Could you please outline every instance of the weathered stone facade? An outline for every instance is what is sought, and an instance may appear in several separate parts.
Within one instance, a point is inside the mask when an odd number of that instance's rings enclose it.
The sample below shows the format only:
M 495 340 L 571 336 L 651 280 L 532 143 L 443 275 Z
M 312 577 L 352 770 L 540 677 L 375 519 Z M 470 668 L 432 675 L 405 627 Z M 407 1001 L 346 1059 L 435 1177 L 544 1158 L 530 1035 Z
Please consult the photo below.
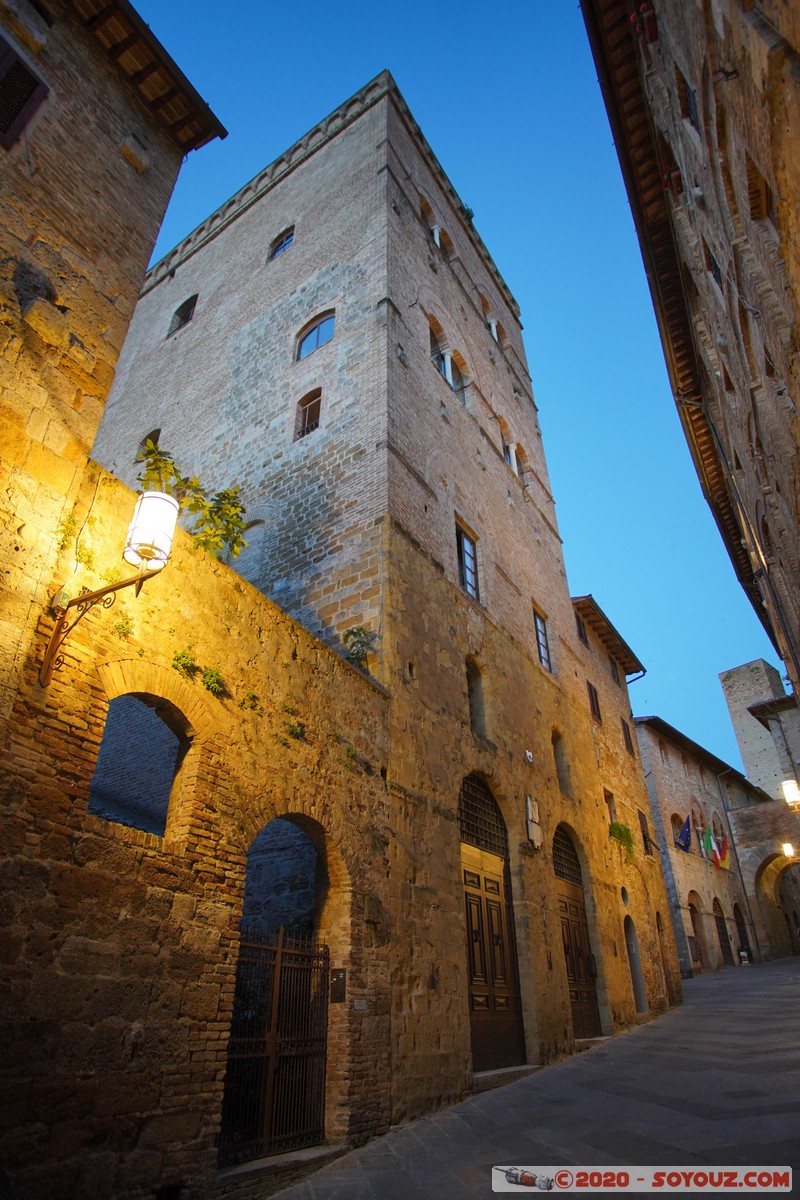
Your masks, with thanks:
M 633 8 L 626 0 L 583 0 L 582 5 L 641 244 L 675 398 L 700 480 L 738 576 L 784 662 L 796 692 L 800 691 L 800 436 L 800 347 L 798 340 L 800 145 L 795 114 L 800 104 L 800 46 L 797 7 L 774 0 L 660 0 Z
M 242 917 L 268 926 L 309 922 L 344 978 L 328 1018 L 325 1135 L 333 1144 L 359 1141 L 467 1093 L 480 1070 L 552 1061 L 585 1037 L 616 1032 L 680 999 L 679 972 L 640 758 L 633 740 L 626 677 L 641 665 L 591 597 L 570 599 L 515 303 L 389 76 L 381 75 L 208 220 L 149 274 L 96 454 L 131 483 L 136 446 L 155 429 L 182 464 L 215 488 L 241 482 L 255 534 L 240 567 L 212 562 L 180 533 L 169 566 L 135 598 L 123 591 L 111 613 L 93 609 L 71 633 L 49 689 L 36 678 L 53 617 L 40 606 L 3 745 L 9 834 L 7 939 L 10 997 L 2 1041 L 16 1050 L 8 1072 L 13 1097 L 25 1095 L 24 1118 L 4 1144 L 12 1172 L 29 1199 L 83 1196 L 257 1196 L 270 1189 L 261 1168 L 217 1170 Z M 69 508 L 83 553 L 72 587 L 95 587 L 120 550 L 133 496 L 124 484 L 90 461 Z M 341 660 L 345 632 L 361 624 L 378 637 L 364 674 Z M 143 815 L 119 749 L 141 740 Z M 316 320 L 335 312 L 333 336 L 298 358 L 299 341 Z M 48 597 L 72 572 L 73 541 L 54 560 L 43 591 Z M 319 427 L 303 426 L 299 404 L 320 389 Z M 168 729 L 151 755 L 151 708 Z M 209 667 L 223 677 L 217 696 L 202 686 Z M 292 244 L 270 259 L 270 248 L 293 227 Z M 478 899 L 487 925 L 465 924 Z
M 771 799 L 761 796 L 761 803 L 747 803 L 744 797 L 731 806 L 731 820 L 734 826 L 746 885 L 763 914 L 775 954 L 800 953 L 800 864 L 800 812 L 797 805 L 788 806 L 783 784 L 796 782 L 800 773 L 800 716 L 795 697 L 785 693 L 779 673 L 762 659 L 723 672 L 720 677 L 748 779 L 758 786 Z M 790 857 L 783 851 L 786 844 L 794 849 Z
M 635 722 L 670 902 L 670 909 L 682 974 L 686 977 L 705 970 L 741 964 L 739 950 L 746 950 L 749 963 L 777 953 L 759 911 L 751 913 L 740 866 L 740 849 L 734 837 L 728 810 L 743 800 L 758 804 L 768 799 L 742 775 L 657 717 L 642 717 Z M 720 851 L 726 838 L 729 854 L 729 868 L 717 867 L 710 852 L 703 850 L 703 835 L 709 827 Z M 688 817 L 690 824 L 686 851 L 677 845 Z M 781 943 L 777 949 L 778 954 L 785 952 Z

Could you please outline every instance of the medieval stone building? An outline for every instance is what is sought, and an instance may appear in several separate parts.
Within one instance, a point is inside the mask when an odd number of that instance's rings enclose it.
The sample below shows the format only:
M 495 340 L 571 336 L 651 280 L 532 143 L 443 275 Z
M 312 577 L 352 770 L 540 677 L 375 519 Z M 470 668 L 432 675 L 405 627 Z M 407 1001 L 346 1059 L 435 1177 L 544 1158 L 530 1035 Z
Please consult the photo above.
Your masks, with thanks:
M 748 963 L 785 952 L 782 938 L 775 947 L 769 933 L 772 927 L 772 913 L 751 912 L 739 862 L 739 851 L 731 827 L 730 809 L 769 800 L 740 773 L 658 717 L 636 717 L 635 723 L 670 902 L 670 910 L 682 975 L 689 977 L 699 972 Z
M 800 953 L 800 796 L 796 787 L 800 763 L 800 713 L 794 696 L 787 695 L 778 671 L 761 659 L 724 671 L 720 678 L 748 780 L 759 790 L 748 803 L 742 795 L 731 806 L 730 819 L 735 832 L 744 879 L 752 903 L 762 910 L 774 954 Z
M 582 7 L 641 246 L 677 407 L 699 478 L 738 577 L 784 663 L 796 691 L 800 691 L 800 524 L 797 502 L 800 480 L 799 442 L 800 356 L 797 289 L 800 282 L 800 142 L 795 114 L 800 106 L 800 20 L 796 5 L 763 0 L 582 0 Z
M 295 1170 L 297 1147 L 327 1143 L 322 1156 L 464 1095 L 503 1069 L 538 1065 L 663 1010 L 680 997 L 679 971 L 626 684 L 642 665 L 591 596 L 570 600 L 517 306 L 388 73 L 369 84 L 233 197 L 148 274 L 95 453 L 71 475 L 36 536 L 48 547 L 9 698 L 3 746 L 6 828 L 8 1001 L 2 1014 L 10 1090 L 25 1103 L 2 1147 L 6 1165 L 28 1199 L 105 1196 L 126 1200 L 266 1195 L 277 1173 Z M 109 591 L 132 508 L 136 449 L 149 437 L 215 489 L 240 484 L 251 522 L 248 551 L 230 566 L 211 559 L 179 531 L 168 567 L 142 589 L 88 607 L 42 673 L 44 647 L 62 610 L 48 611 L 53 594 Z M 99 343 L 106 312 L 77 331 L 88 354 Z M 96 58 L 100 16 L 75 44 Z M 45 416 L 62 403 L 55 388 L 40 395 Z

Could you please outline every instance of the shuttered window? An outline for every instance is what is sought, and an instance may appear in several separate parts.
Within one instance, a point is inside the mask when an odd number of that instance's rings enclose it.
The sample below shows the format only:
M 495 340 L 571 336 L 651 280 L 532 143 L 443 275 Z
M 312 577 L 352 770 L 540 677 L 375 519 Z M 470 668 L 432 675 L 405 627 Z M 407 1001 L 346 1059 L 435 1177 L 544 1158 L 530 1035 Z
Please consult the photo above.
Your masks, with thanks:
M 47 94 L 48 88 L 28 67 L 8 42 L 0 36 L 0 144 L 7 150 L 14 145 L 25 126 Z

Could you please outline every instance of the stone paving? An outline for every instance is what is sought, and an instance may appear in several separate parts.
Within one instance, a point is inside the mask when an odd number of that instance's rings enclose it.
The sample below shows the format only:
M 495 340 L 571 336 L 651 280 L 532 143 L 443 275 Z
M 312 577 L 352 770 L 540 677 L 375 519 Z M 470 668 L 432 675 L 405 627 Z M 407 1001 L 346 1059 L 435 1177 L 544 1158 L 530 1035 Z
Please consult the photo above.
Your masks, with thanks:
M 800 1190 L 800 957 L 755 966 L 727 969 L 686 982 L 683 1007 L 512 1084 L 473 1097 L 460 1104 L 400 1128 L 344 1156 L 307 1179 L 276 1194 L 283 1200 L 471 1200 L 491 1197 L 492 1165 L 549 1165 L 792 1166 L 795 1196 Z M 582 1194 L 611 1197 L 612 1191 Z M 532 1188 L 524 1189 L 531 1197 L 542 1193 Z M 718 1196 L 750 1193 L 716 1192 Z

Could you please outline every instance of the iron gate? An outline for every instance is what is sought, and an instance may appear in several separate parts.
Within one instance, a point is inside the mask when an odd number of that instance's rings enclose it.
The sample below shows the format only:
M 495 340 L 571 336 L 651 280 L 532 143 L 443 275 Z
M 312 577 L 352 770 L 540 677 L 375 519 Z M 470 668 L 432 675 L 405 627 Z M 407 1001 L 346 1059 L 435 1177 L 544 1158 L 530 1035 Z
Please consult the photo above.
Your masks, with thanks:
M 327 1031 L 329 947 L 285 934 L 282 927 L 275 936 L 242 929 L 219 1139 L 219 1165 L 226 1166 L 319 1143 L 324 1137 L 325 1074 Z

